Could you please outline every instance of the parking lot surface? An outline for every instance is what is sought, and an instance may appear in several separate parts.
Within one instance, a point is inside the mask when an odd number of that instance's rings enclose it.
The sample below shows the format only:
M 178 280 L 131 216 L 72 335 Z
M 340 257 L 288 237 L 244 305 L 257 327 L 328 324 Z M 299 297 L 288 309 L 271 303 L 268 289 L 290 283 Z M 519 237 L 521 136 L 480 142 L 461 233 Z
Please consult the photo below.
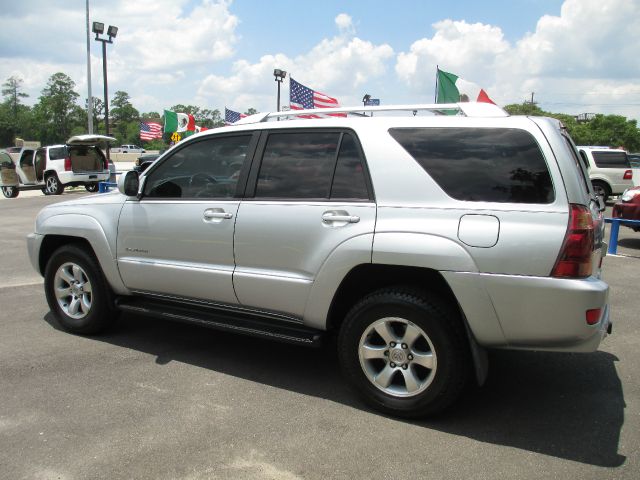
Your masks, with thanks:
M 24 236 L 33 229 L 34 218 L 41 206 L 86 194 L 80 190 L 59 196 L 31 195 L 0 201 L 0 479 L 218 478 L 267 479 L 420 479 L 503 478 L 518 479 L 565 478 L 569 479 L 640 478 L 640 234 L 621 227 L 618 254 L 604 259 L 604 279 L 610 284 L 613 331 L 595 354 L 579 354 L 504 351 L 490 352 L 491 372 L 486 386 L 469 389 L 464 399 L 442 417 L 421 421 L 405 421 L 380 415 L 366 408 L 344 384 L 331 347 L 312 350 L 125 314 L 110 333 L 92 338 L 62 333 L 49 311 L 43 294 L 42 279 L 29 265 Z

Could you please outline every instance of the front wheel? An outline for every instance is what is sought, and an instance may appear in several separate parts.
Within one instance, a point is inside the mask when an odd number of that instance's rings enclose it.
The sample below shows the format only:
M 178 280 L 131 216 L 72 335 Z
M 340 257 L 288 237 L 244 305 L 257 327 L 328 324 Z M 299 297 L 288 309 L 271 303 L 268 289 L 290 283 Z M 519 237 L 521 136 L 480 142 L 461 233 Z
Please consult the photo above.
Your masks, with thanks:
M 98 183 L 92 182 L 93 183 L 89 183 L 85 184 L 85 187 L 86 191 L 93 193 L 98 191 L 99 185 L 98 187 Z
M 2 187 L 2 192 L 5 198 L 15 198 L 19 195 L 19 191 L 18 187 L 14 187 L 12 186 L 10 187 Z
M 606 202 L 611 193 L 608 187 L 605 183 L 598 181 L 593 181 L 592 184 L 594 192 L 596 195 L 602 197 L 604 203 L 605 202 Z
M 95 258 L 79 245 L 67 245 L 61 247 L 53 253 L 46 266 L 44 287 L 48 305 L 62 327 L 69 332 L 81 334 L 95 334 L 105 329 L 113 320 L 115 316 L 111 291 Z
M 469 378 L 470 360 L 468 344 L 462 321 L 457 311 L 434 295 L 416 291 L 410 288 L 388 288 L 371 293 L 354 306 L 345 319 L 338 338 L 338 353 L 343 371 L 348 381 L 369 404 L 385 413 L 408 418 L 422 417 L 438 413 L 450 406 L 460 395 Z

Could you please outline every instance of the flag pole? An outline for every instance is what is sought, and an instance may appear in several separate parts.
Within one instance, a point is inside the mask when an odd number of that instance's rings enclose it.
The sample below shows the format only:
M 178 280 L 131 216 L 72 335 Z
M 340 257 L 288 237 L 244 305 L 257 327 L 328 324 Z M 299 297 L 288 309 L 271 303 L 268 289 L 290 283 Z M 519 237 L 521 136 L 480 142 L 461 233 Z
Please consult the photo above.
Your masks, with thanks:
M 439 67 L 437 64 L 436 69 L 436 77 L 435 88 L 434 99 L 434 103 L 437 103 L 438 84 L 438 77 Z

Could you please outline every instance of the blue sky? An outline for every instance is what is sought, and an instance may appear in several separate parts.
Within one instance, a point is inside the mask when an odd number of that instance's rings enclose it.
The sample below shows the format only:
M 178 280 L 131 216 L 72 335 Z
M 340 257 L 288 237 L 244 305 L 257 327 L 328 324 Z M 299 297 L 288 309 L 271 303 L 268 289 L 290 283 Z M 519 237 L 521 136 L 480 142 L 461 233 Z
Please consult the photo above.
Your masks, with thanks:
M 275 109 L 275 83 L 271 71 L 280 67 L 308 86 L 338 98 L 343 105 L 357 105 L 365 92 L 387 104 L 432 102 L 436 65 L 482 86 L 500 104 L 521 102 L 533 92 L 543 109 L 576 114 L 586 112 L 617 113 L 638 119 L 640 108 L 640 3 L 636 0 L 535 0 L 438 2 L 411 0 L 382 1 L 202 0 L 90 0 L 91 18 L 121 28 L 114 44 L 108 47 L 110 93 L 124 89 L 140 111 L 158 111 L 179 103 L 223 110 L 225 106 L 242 111 L 252 107 L 262 111 Z M 82 98 L 87 97 L 85 12 L 83 0 L 31 0 L 4 6 L 0 16 L 4 28 L 0 32 L 0 81 L 14 74 L 23 80 L 29 103 L 35 102 L 50 75 L 61 70 L 73 79 Z M 102 72 L 100 44 L 91 40 L 93 94 L 102 98 Z M 289 86 L 285 82 L 283 96 L 286 100 Z

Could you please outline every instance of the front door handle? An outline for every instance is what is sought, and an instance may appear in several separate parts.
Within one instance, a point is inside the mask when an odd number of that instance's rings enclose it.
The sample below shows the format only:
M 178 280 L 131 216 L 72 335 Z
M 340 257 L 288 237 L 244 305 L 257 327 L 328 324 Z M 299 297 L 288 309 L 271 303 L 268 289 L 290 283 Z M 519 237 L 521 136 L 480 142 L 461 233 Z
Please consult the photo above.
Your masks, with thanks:
M 208 209 L 204 211 L 203 216 L 205 220 L 224 219 L 230 219 L 234 216 L 232 213 L 228 213 L 221 209 Z
M 356 216 L 348 215 L 338 214 L 331 212 L 325 212 L 322 216 L 322 221 L 326 223 L 335 222 L 357 223 L 360 221 L 360 217 Z

